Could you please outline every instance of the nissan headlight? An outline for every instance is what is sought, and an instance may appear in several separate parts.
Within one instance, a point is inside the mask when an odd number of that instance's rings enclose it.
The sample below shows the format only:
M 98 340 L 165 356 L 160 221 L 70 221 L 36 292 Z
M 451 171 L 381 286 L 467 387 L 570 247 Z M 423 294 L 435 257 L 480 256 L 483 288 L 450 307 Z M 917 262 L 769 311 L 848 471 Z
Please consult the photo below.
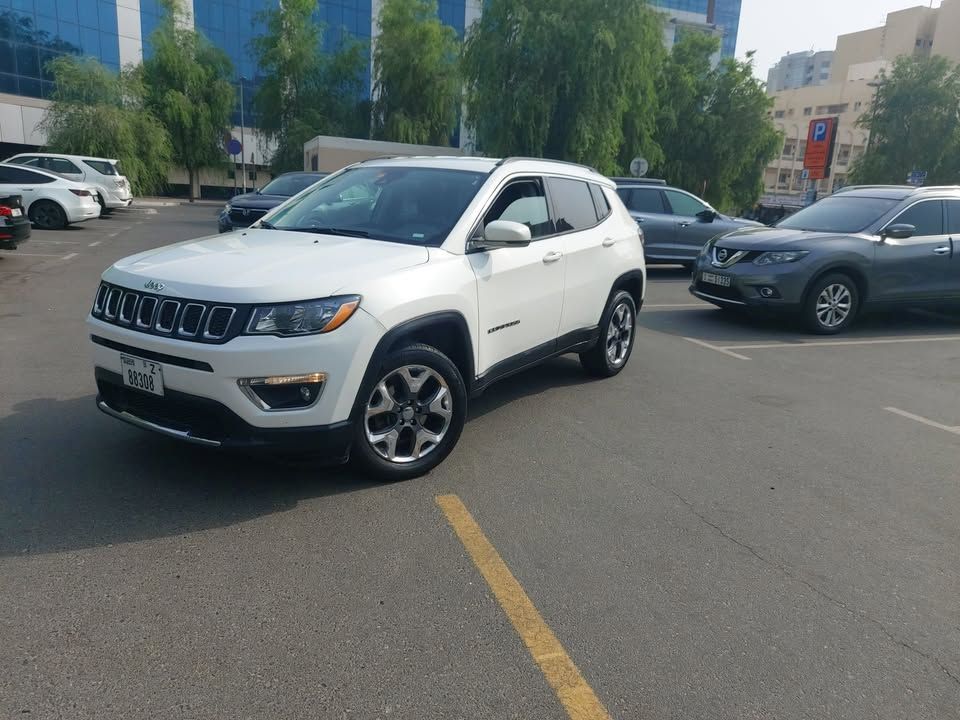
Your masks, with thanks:
M 360 303 L 360 296 L 341 296 L 317 300 L 257 307 L 253 311 L 245 334 L 252 335 L 298 336 L 331 332 L 342 325 L 354 314 Z
M 712 238 L 705 243 L 702 248 L 699 254 L 701 258 L 705 258 L 709 257 L 709 255 L 714 245 L 720 236 L 718 235 Z
M 787 251 L 785 252 L 764 252 L 754 260 L 754 264 L 762 266 L 791 263 L 799 261 L 808 255 L 810 251 Z

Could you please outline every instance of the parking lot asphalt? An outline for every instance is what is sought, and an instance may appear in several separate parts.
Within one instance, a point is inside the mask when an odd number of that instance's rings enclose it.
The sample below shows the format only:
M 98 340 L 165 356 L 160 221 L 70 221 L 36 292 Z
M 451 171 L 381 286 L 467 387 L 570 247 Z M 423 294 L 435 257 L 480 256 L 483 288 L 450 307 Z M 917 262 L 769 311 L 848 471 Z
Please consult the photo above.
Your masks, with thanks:
M 652 268 L 634 356 L 620 377 L 591 381 L 569 356 L 500 383 L 474 402 L 460 445 L 443 465 L 421 480 L 380 486 L 343 469 L 291 467 L 184 446 L 117 423 L 96 411 L 85 318 L 101 271 L 114 260 L 139 250 L 216 231 L 216 208 L 180 206 L 119 213 L 61 233 L 35 231 L 30 242 L 0 260 L 0 718 L 537 718 L 791 718 L 957 718 L 960 700 L 960 313 L 946 308 L 871 316 L 841 338 L 815 338 L 784 322 L 732 318 L 687 294 L 688 277 L 678 268 Z

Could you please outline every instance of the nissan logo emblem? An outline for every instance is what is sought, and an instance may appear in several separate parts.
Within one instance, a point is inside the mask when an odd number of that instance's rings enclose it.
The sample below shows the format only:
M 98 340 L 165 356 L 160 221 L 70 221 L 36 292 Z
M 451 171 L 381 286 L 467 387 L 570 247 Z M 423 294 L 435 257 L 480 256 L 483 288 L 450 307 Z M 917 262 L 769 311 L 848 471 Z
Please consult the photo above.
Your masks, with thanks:
M 717 253 L 717 257 L 719 261 L 723 262 L 727 260 L 728 254 L 727 249 L 719 249 Z

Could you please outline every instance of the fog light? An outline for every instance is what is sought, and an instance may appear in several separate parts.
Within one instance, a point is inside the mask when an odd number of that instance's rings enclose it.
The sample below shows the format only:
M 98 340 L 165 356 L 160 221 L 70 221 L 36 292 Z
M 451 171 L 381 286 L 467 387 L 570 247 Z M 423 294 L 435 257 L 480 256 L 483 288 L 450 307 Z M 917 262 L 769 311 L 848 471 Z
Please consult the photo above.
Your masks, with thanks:
M 781 297 L 776 289 L 769 287 L 761 287 L 759 290 L 761 296 L 765 298 L 776 298 Z
M 259 408 L 266 411 L 276 411 L 302 409 L 309 407 L 316 403 L 320 396 L 327 378 L 326 373 L 311 373 L 299 375 L 289 375 L 238 379 L 238 385 L 243 393 Z

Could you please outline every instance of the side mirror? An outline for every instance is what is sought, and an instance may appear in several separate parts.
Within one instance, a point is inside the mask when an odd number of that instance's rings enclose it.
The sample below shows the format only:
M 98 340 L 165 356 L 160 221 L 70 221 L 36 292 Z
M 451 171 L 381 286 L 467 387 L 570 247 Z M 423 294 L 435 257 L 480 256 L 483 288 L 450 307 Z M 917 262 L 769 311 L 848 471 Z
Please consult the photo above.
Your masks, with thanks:
M 914 225 L 906 224 L 895 224 L 889 226 L 882 231 L 880 236 L 882 241 L 889 237 L 895 239 L 906 239 L 914 236 L 916 232 L 916 228 Z
M 707 223 L 712 223 L 717 218 L 718 214 L 714 211 L 709 209 L 706 209 L 696 214 L 696 218 L 698 222 Z
M 505 247 L 525 247 L 531 243 L 531 229 L 522 223 L 510 221 L 498 220 L 485 225 L 482 243 L 483 247 L 491 249 Z

